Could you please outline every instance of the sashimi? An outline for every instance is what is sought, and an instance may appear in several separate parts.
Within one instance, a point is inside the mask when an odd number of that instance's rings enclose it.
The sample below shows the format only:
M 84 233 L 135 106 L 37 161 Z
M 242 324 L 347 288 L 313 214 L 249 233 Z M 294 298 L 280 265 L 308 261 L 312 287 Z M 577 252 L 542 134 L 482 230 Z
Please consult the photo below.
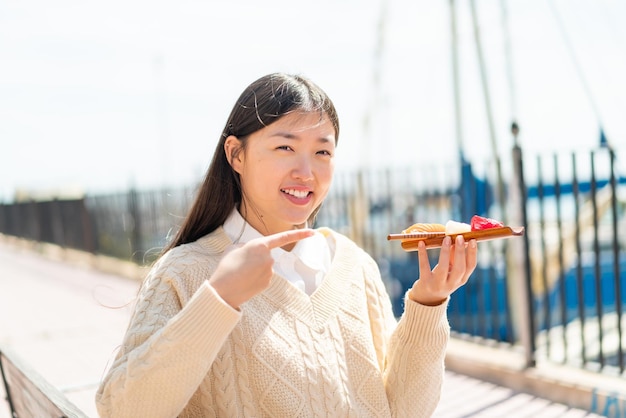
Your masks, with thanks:
M 503 223 L 497 220 L 477 215 L 474 215 L 471 219 L 470 225 L 471 227 L 471 231 L 476 231 L 494 228 L 504 227 Z

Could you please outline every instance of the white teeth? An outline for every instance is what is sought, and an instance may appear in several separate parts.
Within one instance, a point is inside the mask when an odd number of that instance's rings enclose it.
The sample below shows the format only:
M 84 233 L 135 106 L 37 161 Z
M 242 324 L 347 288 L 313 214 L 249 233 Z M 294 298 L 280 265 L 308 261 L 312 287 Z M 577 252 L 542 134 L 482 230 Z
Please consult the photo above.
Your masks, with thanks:
M 305 198 L 308 194 L 310 192 L 297 190 L 291 189 L 285 189 L 282 191 L 298 198 Z

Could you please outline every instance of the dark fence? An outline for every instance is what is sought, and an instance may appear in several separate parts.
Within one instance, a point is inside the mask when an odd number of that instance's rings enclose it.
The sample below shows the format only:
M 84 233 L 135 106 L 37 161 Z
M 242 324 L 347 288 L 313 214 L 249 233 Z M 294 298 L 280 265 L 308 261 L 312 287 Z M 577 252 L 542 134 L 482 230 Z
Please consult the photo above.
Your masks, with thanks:
M 84 199 L 69 200 L 33 201 L 15 203 L 7 205 L 0 205 L 0 233 L 17 236 L 31 240 L 54 243 L 65 247 L 76 248 L 92 252 L 97 251 L 96 238 L 94 227 L 94 218 L 86 207 Z
M 626 296 L 626 208 L 626 177 L 619 175 L 616 153 L 610 150 L 602 149 L 583 155 L 570 154 L 538 157 L 534 165 L 536 172 L 536 186 L 529 190 L 529 202 L 533 203 L 533 226 L 528 232 L 534 243 L 532 282 L 537 333 L 538 355 L 556 362 L 573 364 L 592 369 L 613 370 L 624 373 L 624 350 L 626 346 L 623 306 Z
M 387 233 L 400 231 L 415 222 L 445 222 L 450 219 L 467 222 L 473 213 L 505 220 L 506 224 L 526 226 L 525 237 L 481 242 L 478 267 L 468 284 L 454 294 L 449 309 L 450 322 L 456 336 L 507 348 L 524 347 L 529 367 L 537 361 L 564 363 L 596 371 L 623 374 L 626 342 L 623 307 L 626 296 L 626 205 L 624 167 L 613 150 L 602 148 L 593 151 L 522 157 L 519 149 L 514 150 L 511 159 L 479 165 L 464 162 L 444 166 L 337 173 L 332 189 L 317 219 L 317 224 L 328 226 L 351 237 L 377 260 L 392 297 L 396 313 L 401 313 L 403 294 L 418 276 L 417 253 L 403 251 L 397 241 L 386 241 Z M 191 203 L 195 189 L 139 191 L 66 200 L 20 202 L 0 205 L 0 233 L 113 256 L 143 264 L 152 263 L 180 223 Z M 438 254 L 437 249 L 428 252 L 434 265 Z

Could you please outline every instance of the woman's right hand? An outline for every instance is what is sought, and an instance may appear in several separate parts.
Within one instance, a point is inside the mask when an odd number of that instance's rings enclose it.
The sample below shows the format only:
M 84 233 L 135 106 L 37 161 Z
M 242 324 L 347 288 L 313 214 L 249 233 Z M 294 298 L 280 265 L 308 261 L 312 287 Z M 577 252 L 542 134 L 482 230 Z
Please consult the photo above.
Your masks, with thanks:
M 409 291 L 408 296 L 411 300 L 424 305 L 433 306 L 441 304 L 454 292 L 460 287 L 466 284 L 477 265 L 477 244 L 474 238 L 466 245 L 462 235 L 457 235 L 453 245 L 451 237 L 445 237 L 440 253 L 438 264 L 431 270 L 424 241 L 419 242 L 418 249 L 419 267 L 420 273 L 418 279 Z
M 271 255 L 271 250 L 278 247 L 282 247 L 313 235 L 314 231 L 310 229 L 296 229 L 282 232 L 252 240 L 241 246 L 231 248 L 220 262 L 209 282 L 223 300 L 237 310 L 240 305 L 269 287 L 273 273 L 273 265 L 274 261 Z

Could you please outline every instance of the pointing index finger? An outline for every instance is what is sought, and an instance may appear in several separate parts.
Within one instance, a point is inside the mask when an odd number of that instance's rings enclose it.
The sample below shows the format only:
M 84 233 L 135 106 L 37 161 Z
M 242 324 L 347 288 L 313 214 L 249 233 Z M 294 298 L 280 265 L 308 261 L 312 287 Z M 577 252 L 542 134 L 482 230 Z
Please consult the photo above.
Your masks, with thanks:
M 259 239 L 265 245 L 270 249 L 281 247 L 308 237 L 312 236 L 315 232 L 311 229 L 296 229 L 273 234 Z

